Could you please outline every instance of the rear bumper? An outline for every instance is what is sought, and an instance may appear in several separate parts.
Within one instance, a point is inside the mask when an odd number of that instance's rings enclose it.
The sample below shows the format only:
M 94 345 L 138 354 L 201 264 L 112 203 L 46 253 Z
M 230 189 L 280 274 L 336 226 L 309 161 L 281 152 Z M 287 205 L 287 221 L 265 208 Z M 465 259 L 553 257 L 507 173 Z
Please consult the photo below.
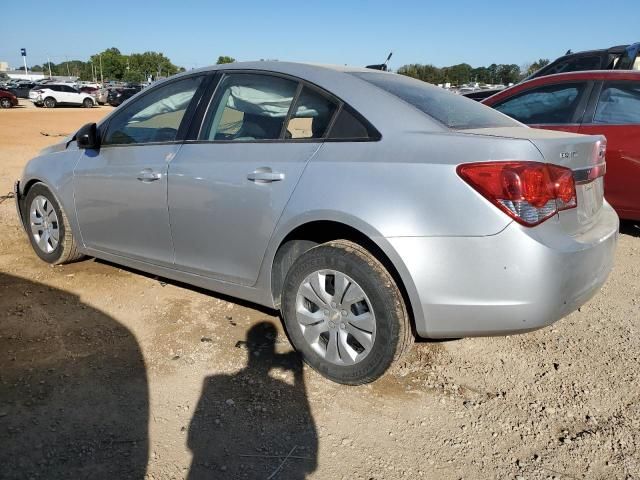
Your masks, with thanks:
M 423 315 L 415 319 L 417 333 L 421 336 L 433 338 L 498 335 L 521 333 L 544 327 L 571 313 L 597 293 L 612 269 L 619 226 L 619 220 L 613 209 L 605 202 L 597 222 L 586 233 L 573 237 L 563 233 L 557 220 L 551 219 L 535 228 L 528 228 L 512 223 L 497 235 L 481 237 L 400 237 L 388 239 L 407 267 L 416 288 Z

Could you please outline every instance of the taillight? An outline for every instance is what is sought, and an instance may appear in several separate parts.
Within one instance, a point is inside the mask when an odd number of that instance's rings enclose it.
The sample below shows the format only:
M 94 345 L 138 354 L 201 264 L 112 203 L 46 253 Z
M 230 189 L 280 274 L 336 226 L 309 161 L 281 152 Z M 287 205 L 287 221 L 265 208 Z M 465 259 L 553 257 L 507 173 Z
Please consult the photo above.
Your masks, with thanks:
M 538 225 L 561 210 L 575 208 L 577 204 L 575 185 L 572 171 L 564 167 L 536 162 L 526 162 L 506 161 L 504 162 L 492 162 L 463 164 L 457 167 L 457 174 L 488 200 L 522 225 L 529 226 Z

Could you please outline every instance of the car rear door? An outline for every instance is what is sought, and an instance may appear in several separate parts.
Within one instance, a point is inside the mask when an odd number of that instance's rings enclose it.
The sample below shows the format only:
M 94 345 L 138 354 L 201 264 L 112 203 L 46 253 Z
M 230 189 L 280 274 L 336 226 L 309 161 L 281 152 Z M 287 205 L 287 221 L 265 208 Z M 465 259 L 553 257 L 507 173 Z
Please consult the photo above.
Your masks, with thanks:
M 194 110 L 202 92 L 200 88 L 205 75 L 198 75 L 175 79 L 158 86 L 114 114 L 105 125 L 101 126 L 102 144 L 100 150 L 83 150 L 74 172 L 74 187 L 77 215 L 83 241 L 88 248 L 158 264 L 173 264 L 173 251 L 167 206 L 167 165 L 179 151 Z
M 168 198 L 176 267 L 186 271 L 238 284 L 253 285 L 257 279 L 264 254 L 276 224 L 307 163 L 321 147 L 324 135 L 337 108 L 337 103 L 322 93 L 293 79 L 264 73 L 229 72 L 222 75 L 203 118 L 202 127 L 192 141 L 187 141 L 169 168 Z
M 490 105 L 497 110 L 531 127 L 563 131 L 577 133 L 580 127 L 580 123 L 586 108 L 593 82 L 583 81 L 551 83 L 533 87 Z
M 640 220 L 640 80 L 605 81 L 594 90 L 593 101 L 580 128 L 580 133 L 605 135 L 607 139 L 607 172 L 605 176 L 605 196 L 622 218 Z

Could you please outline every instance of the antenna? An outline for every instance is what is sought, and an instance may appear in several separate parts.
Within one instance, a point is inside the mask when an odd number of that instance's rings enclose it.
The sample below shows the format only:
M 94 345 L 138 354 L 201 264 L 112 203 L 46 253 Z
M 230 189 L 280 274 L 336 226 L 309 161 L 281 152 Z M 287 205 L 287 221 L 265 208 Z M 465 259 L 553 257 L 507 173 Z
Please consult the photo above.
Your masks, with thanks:
M 385 67 L 385 70 L 387 70 L 388 64 L 393 54 L 393 52 L 391 51 L 386 59 L 384 63 Z

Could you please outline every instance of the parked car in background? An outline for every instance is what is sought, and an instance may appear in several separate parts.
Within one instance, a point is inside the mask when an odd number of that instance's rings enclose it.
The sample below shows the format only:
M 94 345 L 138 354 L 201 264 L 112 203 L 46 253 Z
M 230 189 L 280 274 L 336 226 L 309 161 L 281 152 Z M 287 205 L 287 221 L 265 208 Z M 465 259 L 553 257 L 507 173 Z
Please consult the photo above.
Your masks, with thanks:
M 491 109 L 440 88 L 404 76 L 367 69 L 263 61 L 222 65 L 180 74 L 146 89 L 96 124 L 89 124 L 29 162 L 15 188 L 19 214 L 37 256 L 54 265 L 92 255 L 281 310 L 288 336 L 305 361 L 328 378 L 346 384 L 361 384 L 377 379 L 410 348 L 414 330 L 419 336 L 435 338 L 521 333 L 546 326 L 575 310 L 599 290 L 613 265 L 619 218 L 601 196 L 605 138 L 531 129 Z
M 21 83 L 18 83 L 8 89 L 18 98 L 25 98 L 25 99 L 29 98 L 29 94 L 30 90 L 34 88 L 37 84 L 34 82 L 25 82 Z
M 94 86 L 90 86 L 84 85 L 79 88 L 80 91 L 84 93 L 88 93 L 93 96 L 97 104 L 103 105 L 107 102 L 108 90 L 106 89 Z
M 640 221 L 640 71 L 618 71 L 614 70 L 566 73 L 542 77 L 519 84 L 487 99 L 482 102 L 523 123 L 533 127 L 577 133 L 605 135 L 607 141 L 607 171 L 604 182 L 605 196 L 618 213 L 621 218 Z
M 561 73 L 566 73 L 579 71 L 600 70 L 640 70 L 640 59 L 638 55 L 640 48 L 640 43 L 636 43 L 629 45 L 622 45 L 604 49 L 569 53 L 559 58 L 527 77 L 525 81 L 544 76 Z
M 0 89 L 0 108 L 10 108 L 18 105 L 18 99 L 13 93 L 9 91 L 4 89 Z
M 79 91 L 73 87 L 67 84 L 46 84 L 33 89 L 29 94 L 29 99 L 37 106 L 43 106 L 47 108 L 53 108 L 59 105 L 63 105 L 82 106 L 87 108 L 92 107 L 97 103 L 91 94 Z
M 578 71 L 599 70 L 629 70 L 640 71 L 640 43 L 628 45 L 622 45 L 605 49 L 585 51 L 573 53 L 569 53 L 559 58 L 525 78 L 523 81 L 530 80 L 544 76 L 560 73 L 566 73 Z M 481 101 L 497 93 L 502 90 L 493 90 L 477 91 L 464 95 L 477 101 Z
M 130 86 L 114 88 L 109 89 L 107 99 L 107 103 L 112 106 L 116 107 L 142 90 L 142 87 L 139 85 L 132 85 Z

